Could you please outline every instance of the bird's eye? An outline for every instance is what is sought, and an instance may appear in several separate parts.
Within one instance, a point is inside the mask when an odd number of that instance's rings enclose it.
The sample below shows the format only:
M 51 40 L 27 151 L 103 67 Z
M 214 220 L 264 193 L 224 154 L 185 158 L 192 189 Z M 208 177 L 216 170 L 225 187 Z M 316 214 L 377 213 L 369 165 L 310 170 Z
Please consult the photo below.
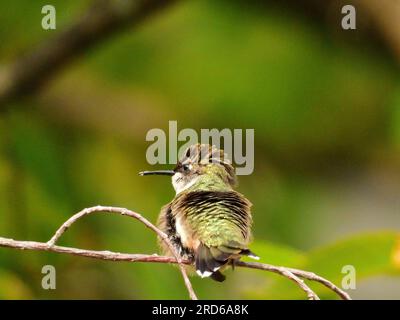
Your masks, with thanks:
M 182 167 L 185 172 L 189 171 L 190 170 L 190 166 L 188 164 L 184 164 Z

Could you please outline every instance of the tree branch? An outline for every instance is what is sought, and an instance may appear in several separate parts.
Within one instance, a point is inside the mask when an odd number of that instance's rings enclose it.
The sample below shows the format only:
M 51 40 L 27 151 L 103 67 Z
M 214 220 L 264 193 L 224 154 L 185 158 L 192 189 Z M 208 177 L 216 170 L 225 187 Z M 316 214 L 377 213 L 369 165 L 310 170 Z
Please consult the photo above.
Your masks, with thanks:
M 54 235 L 47 243 L 48 247 L 53 247 L 62 235 L 68 230 L 71 225 L 81 218 L 90 214 L 98 212 L 109 213 L 113 213 L 131 217 L 140 221 L 147 227 L 156 233 L 167 245 L 171 251 L 175 258 L 180 270 L 191 299 L 196 300 L 198 299 L 194 291 L 190 281 L 188 277 L 180 256 L 170 241 L 167 235 L 138 213 L 132 211 L 125 208 L 114 207 L 104 206 L 94 206 L 96 207 L 87 208 L 77 213 L 70 218 L 64 223 L 61 226 Z
M 18 241 L 11 239 L 0 237 L 0 247 L 5 247 L 24 250 L 46 251 L 80 256 L 97 259 L 113 261 L 140 262 L 167 263 L 178 264 L 191 299 L 197 299 L 185 269 L 184 265 L 191 265 L 191 261 L 182 260 L 169 240 L 166 234 L 156 227 L 141 215 L 128 209 L 115 207 L 96 206 L 82 210 L 70 218 L 57 230 L 55 234 L 47 243 L 31 241 Z M 72 224 L 81 218 L 96 212 L 113 213 L 131 217 L 137 219 L 157 234 L 169 247 L 174 255 L 174 257 L 160 256 L 155 254 L 151 255 L 143 254 L 131 254 L 107 251 L 98 251 L 59 246 L 56 243 Z M 268 271 L 279 274 L 295 282 L 307 295 L 310 300 L 319 300 L 319 298 L 304 282 L 301 278 L 313 281 L 319 282 L 339 295 L 342 299 L 347 300 L 351 299 L 349 295 L 329 281 L 311 272 L 267 264 L 236 261 L 235 266 Z
M 137 25 L 143 20 L 155 12 L 170 4 L 177 0 L 127 0 L 123 1 L 105 0 L 94 0 L 93 4 L 84 15 L 69 27 L 55 36 L 55 37 L 44 43 L 25 56 L 16 61 L 13 65 L 9 66 L 0 73 L 0 105 L 4 108 L 5 103 L 17 97 L 32 93 L 38 89 L 43 85 L 60 69 L 87 51 L 95 45 L 108 38 L 117 32 L 129 26 Z
M 318 282 L 335 292 L 338 296 L 344 300 L 352 300 L 348 293 L 339 288 L 331 282 L 323 277 L 319 276 L 314 273 L 298 269 L 291 268 L 260 263 L 252 262 L 248 262 L 238 261 L 235 262 L 235 266 L 248 268 L 268 271 L 280 274 L 282 274 L 282 276 L 285 271 L 289 271 L 296 276 L 305 279 L 313 281 Z

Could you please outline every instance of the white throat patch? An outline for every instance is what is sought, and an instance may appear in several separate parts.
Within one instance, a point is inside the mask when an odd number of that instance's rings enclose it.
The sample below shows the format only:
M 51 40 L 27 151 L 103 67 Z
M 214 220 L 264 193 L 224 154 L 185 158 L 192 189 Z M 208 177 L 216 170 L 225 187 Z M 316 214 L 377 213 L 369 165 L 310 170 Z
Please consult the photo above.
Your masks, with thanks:
M 190 182 L 186 182 L 185 178 L 182 173 L 176 172 L 172 178 L 172 183 L 175 190 L 177 194 L 189 188 L 194 185 L 199 177 L 197 177 L 193 178 Z

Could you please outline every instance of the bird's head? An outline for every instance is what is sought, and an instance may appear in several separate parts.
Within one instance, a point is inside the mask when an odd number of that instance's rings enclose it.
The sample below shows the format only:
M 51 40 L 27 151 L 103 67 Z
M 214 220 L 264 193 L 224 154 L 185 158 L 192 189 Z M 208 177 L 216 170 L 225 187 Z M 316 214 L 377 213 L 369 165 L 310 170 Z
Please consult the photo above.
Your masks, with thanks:
M 176 192 L 179 193 L 191 187 L 197 183 L 213 186 L 214 185 L 225 185 L 229 187 L 234 187 L 236 184 L 236 177 L 234 169 L 232 165 L 224 151 L 208 144 L 195 144 L 188 148 L 178 162 L 174 170 L 143 171 L 138 174 L 143 175 L 168 175 L 172 176 L 172 183 Z

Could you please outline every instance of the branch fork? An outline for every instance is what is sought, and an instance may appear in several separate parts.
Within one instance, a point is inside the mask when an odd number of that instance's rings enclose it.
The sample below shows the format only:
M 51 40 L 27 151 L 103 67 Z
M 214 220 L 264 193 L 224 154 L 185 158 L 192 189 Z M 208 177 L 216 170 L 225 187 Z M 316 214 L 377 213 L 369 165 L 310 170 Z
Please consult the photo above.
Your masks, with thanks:
M 0 247 L 4 247 L 25 250 L 47 251 L 67 254 L 97 259 L 113 261 L 139 262 L 162 263 L 177 264 L 181 273 L 190 298 L 193 300 L 198 300 L 184 266 L 191 265 L 190 261 L 182 259 L 170 241 L 167 235 L 140 214 L 125 208 L 105 206 L 97 206 L 84 209 L 72 216 L 59 227 L 53 236 L 47 243 L 31 241 L 18 241 L 11 239 L 0 237 Z M 83 217 L 94 213 L 112 213 L 130 217 L 138 220 L 158 235 L 166 244 L 170 249 L 173 255 L 172 257 L 154 254 L 150 255 L 146 254 L 131 254 L 108 251 L 99 251 L 59 246 L 56 243 L 65 232 L 77 221 Z M 299 288 L 305 292 L 309 300 L 320 300 L 317 294 L 305 283 L 304 279 L 321 283 L 334 292 L 343 300 L 351 300 L 350 296 L 344 291 L 328 280 L 319 276 L 314 273 L 297 269 L 254 262 L 235 261 L 235 266 L 240 267 L 267 271 L 279 274 L 287 278 L 297 284 Z

